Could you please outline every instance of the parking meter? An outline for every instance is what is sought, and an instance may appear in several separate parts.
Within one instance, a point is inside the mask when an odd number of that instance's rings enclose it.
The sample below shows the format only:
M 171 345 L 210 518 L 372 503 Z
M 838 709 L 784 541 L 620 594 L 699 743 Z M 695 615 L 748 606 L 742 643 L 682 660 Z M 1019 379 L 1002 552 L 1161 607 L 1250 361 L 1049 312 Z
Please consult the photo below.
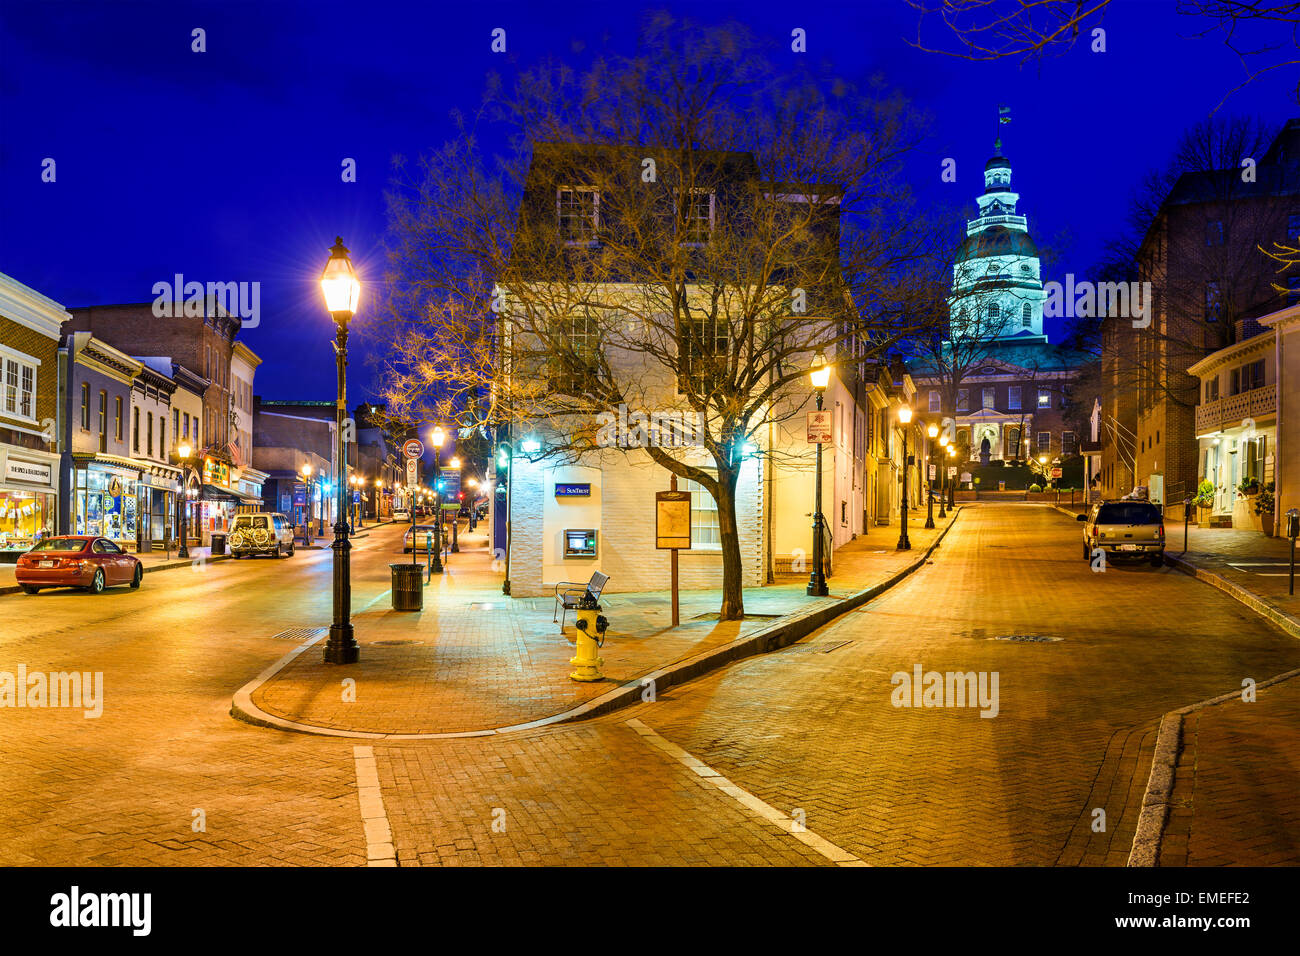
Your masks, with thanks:
M 1300 535 L 1300 511 L 1292 507 L 1286 514 L 1287 522 L 1287 536 L 1290 540 L 1289 594 L 1294 595 L 1296 538 Z

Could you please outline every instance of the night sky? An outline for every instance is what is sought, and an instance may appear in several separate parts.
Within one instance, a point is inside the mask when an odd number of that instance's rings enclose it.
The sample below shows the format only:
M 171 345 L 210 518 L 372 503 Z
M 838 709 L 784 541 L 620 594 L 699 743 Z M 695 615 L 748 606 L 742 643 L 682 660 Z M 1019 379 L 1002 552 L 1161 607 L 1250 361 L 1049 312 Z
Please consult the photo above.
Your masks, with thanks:
M 598 50 L 631 51 L 641 9 L 630 3 L 506 3 L 154 2 L 0 2 L 0 270 L 68 306 L 152 300 L 152 285 L 181 273 L 189 280 L 262 282 L 261 325 L 240 335 L 263 359 L 256 390 L 267 399 L 332 399 L 332 331 L 315 284 L 335 234 L 342 235 L 363 278 L 382 271 L 383 196 L 393 154 L 413 156 L 451 136 L 450 110 L 477 106 L 489 70 L 506 78 L 550 52 L 582 65 Z M 1106 15 L 1107 53 L 1094 55 L 1085 45 L 1038 65 L 973 63 L 915 51 L 903 39 L 915 35 L 915 15 L 901 0 L 832 4 L 811 2 L 656 4 L 712 24 L 734 18 L 788 46 L 792 27 L 806 29 L 810 56 L 852 80 L 877 72 L 933 117 L 933 137 L 908 170 L 921 197 L 974 215 L 984 162 L 991 154 L 998 103 L 1010 105 L 1014 122 L 1001 130 L 1032 236 L 1062 252 L 1043 278 L 1086 274 L 1101 254 L 1103 240 L 1123 227 L 1127 196 L 1150 168 L 1164 166 L 1181 131 L 1204 118 L 1241 79 L 1241 67 L 1216 37 L 1199 38 L 1170 2 L 1118 1 Z M 1294 75 L 1279 71 L 1230 98 L 1224 111 L 1261 117 L 1274 129 L 1299 112 L 1290 97 Z M 372 374 L 358 362 L 353 370 L 351 400 L 371 399 Z M 489 52 L 494 27 L 507 29 L 508 54 Z M 957 183 L 939 183 L 941 160 L 957 159 Z M 358 183 L 340 181 L 342 158 L 357 159 Z M 191 53 L 191 29 L 206 29 L 207 53 Z M 57 161 L 57 182 L 40 181 L 44 158 Z M 357 333 L 366 349 L 364 300 Z

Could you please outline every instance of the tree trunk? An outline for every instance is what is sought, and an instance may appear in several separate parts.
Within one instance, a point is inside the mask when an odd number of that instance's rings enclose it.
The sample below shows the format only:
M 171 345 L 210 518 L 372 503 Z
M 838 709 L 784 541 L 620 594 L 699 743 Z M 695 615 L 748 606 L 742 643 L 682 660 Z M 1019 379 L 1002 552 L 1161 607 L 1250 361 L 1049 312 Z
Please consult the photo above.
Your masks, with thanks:
M 743 618 L 744 614 L 741 559 L 737 518 L 735 489 L 739 470 L 719 468 L 718 477 L 718 512 L 723 563 L 723 595 L 719 614 L 720 620 L 737 620 Z

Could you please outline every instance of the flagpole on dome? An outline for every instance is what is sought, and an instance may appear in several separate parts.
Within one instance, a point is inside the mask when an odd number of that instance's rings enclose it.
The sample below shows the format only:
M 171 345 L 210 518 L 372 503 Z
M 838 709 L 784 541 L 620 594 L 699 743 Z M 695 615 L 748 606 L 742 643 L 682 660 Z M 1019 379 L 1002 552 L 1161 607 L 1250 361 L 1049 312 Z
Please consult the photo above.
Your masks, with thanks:
M 999 103 L 998 110 L 998 120 L 999 134 L 995 139 L 995 155 L 1001 155 L 1002 146 L 1000 134 L 1000 126 L 1011 123 L 1010 107 Z

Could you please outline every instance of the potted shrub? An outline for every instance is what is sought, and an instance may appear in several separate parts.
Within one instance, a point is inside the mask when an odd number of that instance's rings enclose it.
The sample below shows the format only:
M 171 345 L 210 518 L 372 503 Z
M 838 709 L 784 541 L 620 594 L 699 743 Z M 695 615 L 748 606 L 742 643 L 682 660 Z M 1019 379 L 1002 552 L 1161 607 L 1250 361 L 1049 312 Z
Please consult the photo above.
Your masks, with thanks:
M 1202 480 L 1198 486 L 1197 494 L 1193 499 L 1193 504 L 1197 507 L 1198 526 L 1202 528 L 1209 527 L 1211 510 L 1214 503 L 1215 487 L 1212 481 Z
M 1264 535 L 1272 537 L 1274 529 L 1274 516 L 1275 506 L 1274 483 L 1270 482 L 1258 494 L 1255 498 L 1254 505 L 1255 513 L 1259 516 L 1261 523 L 1261 529 Z
M 1030 485 L 1029 492 L 1036 494 L 1042 492 L 1042 488 L 1039 484 L 1035 483 Z

